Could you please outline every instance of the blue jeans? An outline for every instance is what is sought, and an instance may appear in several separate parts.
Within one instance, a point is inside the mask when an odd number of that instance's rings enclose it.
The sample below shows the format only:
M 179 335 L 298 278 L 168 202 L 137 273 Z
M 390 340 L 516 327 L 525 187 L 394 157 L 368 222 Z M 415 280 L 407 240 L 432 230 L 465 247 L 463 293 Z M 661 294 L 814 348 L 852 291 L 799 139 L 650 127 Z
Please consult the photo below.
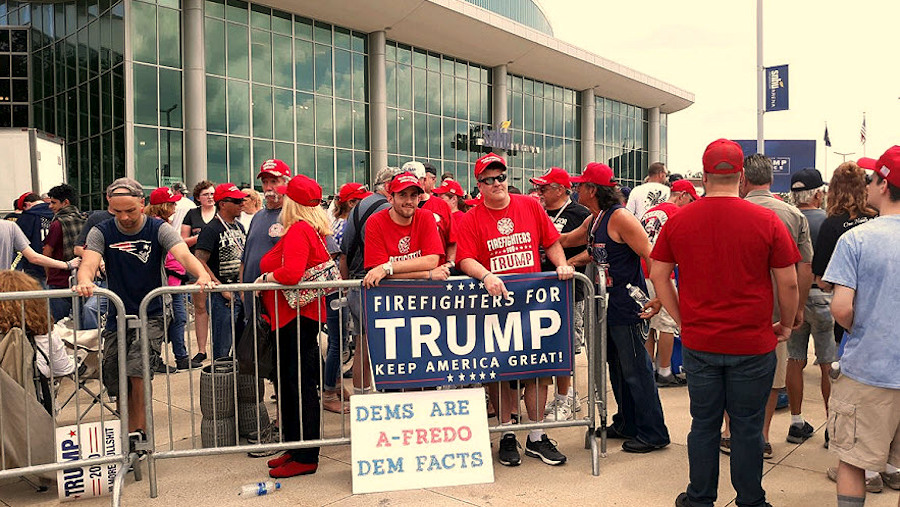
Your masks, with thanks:
M 167 336 L 168 340 L 172 345 L 174 355 L 176 359 L 186 359 L 188 355 L 185 344 L 185 337 L 184 333 L 187 321 L 187 315 L 185 303 L 185 294 L 172 294 L 172 317 L 167 330 Z
M 647 444 L 661 446 L 670 443 L 669 433 L 666 426 L 650 359 L 644 345 L 644 337 L 640 330 L 640 324 L 619 326 L 608 326 L 607 355 L 610 381 L 619 411 L 613 417 L 612 425 L 619 433 Z
M 54 321 L 57 322 L 71 315 L 72 309 L 72 298 L 68 297 L 62 298 L 58 297 L 49 299 L 50 312 Z M 68 286 L 51 286 L 53 285 L 47 287 L 51 290 L 68 289 Z
M 233 293 L 230 301 L 225 299 L 220 292 L 212 292 L 210 296 L 210 302 L 209 313 L 210 317 L 213 359 L 227 357 L 231 355 L 232 346 L 242 334 L 244 326 L 243 305 L 237 293 Z M 232 335 L 232 321 L 234 328 L 234 335 Z
M 724 355 L 693 350 L 683 347 L 683 366 L 687 376 L 692 424 L 688 437 L 689 473 L 690 482 L 686 490 L 690 506 L 712 506 L 717 498 L 719 471 L 719 447 L 723 414 L 726 410 L 730 417 L 731 444 L 730 462 L 732 484 L 737 493 L 736 505 L 745 507 L 765 505 L 765 492 L 761 485 L 764 441 L 762 435 L 766 403 L 771 389 L 776 363 L 775 351 L 759 355 Z
M 348 332 L 349 308 L 345 307 L 338 310 L 331 309 L 331 302 L 340 299 L 340 291 L 326 296 L 328 346 L 326 355 L 323 384 L 325 390 L 335 390 L 341 375 L 341 349 L 347 350 L 348 345 Z

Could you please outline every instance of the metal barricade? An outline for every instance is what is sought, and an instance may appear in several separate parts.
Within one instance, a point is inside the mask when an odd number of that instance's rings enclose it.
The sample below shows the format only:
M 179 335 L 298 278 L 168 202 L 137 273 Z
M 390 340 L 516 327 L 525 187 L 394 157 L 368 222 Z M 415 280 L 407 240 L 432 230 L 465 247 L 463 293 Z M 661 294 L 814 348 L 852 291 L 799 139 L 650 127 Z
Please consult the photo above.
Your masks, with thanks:
M 287 440 L 281 425 L 268 443 L 262 436 L 270 416 L 262 403 L 266 398 L 267 390 L 258 388 L 264 381 L 255 370 L 250 381 L 253 397 L 256 443 L 242 443 L 242 433 L 237 415 L 230 421 L 232 410 L 239 411 L 239 382 L 219 378 L 214 374 L 219 367 L 224 371 L 238 369 L 235 357 L 211 358 L 210 365 L 203 368 L 212 398 L 200 399 L 200 414 L 197 409 L 199 395 L 196 390 L 198 369 L 190 366 L 187 384 L 187 402 L 183 401 L 183 392 L 173 391 L 172 373 L 166 371 L 155 387 L 165 386 L 165 395 L 154 400 L 151 371 L 158 362 L 171 363 L 167 348 L 163 347 L 160 358 L 151 349 L 148 335 L 149 309 L 153 300 L 168 295 L 191 294 L 195 297 L 207 297 L 211 294 L 232 293 L 252 294 L 266 291 L 292 289 L 336 289 L 338 293 L 330 307 L 342 316 L 349 304 L 358 303 L 357 309 L 363 307 L 360 279 L 335 282 L 310 282 L 289 286 L 273 283 L 224 284 L 202 291 L 195 285 L 157 288 L 149 293 L 140 304 L 141 344 L 143 353 L 144 383 L 148 437 L 147 444 L 150 497 L 158 496 L 157 460 L 184 457 L 207 456 L 234 453 L 275 451 L 351 444 L 348 417 L 341 415 L 337 424 L 325 424 L 323 388 L 325 358 L 319 352 L 317 373 L 319 418 L 318 427 L 319 438 L 307 441 L 301 424 L 300 440 Z M 606 452 L 606 350 L 604 317 L 605 299 L 605 290 L 598 296 L 590 279 L 577 272 L 575 281 L 584 288 L 584 333 L 587 352 L 587 415 L 566 420 L 522 423 L 514 427 L 515 431 L 569 427 L 585 427 L 584 447 L 592 452 L 592 475 L 599 475 L 599 455 Z M 230 349 L 235 352 L 241 325 L 233 311 L 229 311 Z M 355 355 L 365 367 L 371 368 L 363 339 L 357 338 Z M 176 433 L 175 426 L 184 421 L 176 421 L 184 411 L 188 412 L 190 431 L 188 435 Z M 297 385 L 303 384 L 303 353 L 297 349 Z M 255 314 L 258 298 L 244 298 L 245 314 Z M 154 419 L 153 403 L 160 403 L 165 407 L 166 421 Z M 274 386 L 277 414 L 283 413 L 280 381 Z M 183 338 L 188 357 L 193 356 L 190 328 L 186 327 Z M 600 418 L 601 449 L 594 437 L 598 410 Z M 340 327 L 338 350 L 343 357 L 345 326 Z M 337 386 L 342 407 L 345 400 L 339 368 Z M 276 357 L 280 357 L 280 329 L 274 332 Z M 282 362 L 279 358 L 275 364 L 274 378 L 282 378 Z M 509 426 L 499 424 L 488 429 L 493 433 L 509 431 Z M 252 338 L 255 351 L 258 337 L 255 327 L 243 337 Z M 371 385 L 371 370 L 366 368 L 362 386 Z M 322 336 L 325 315 L 320 315 L 316 335 Z M 214 305 L 208 305 L 211 323 L 216 317 Z M 300 319 L 293 316 L 300 340 Z M 172 400 L 177 396 L 183 406 L 177 408 Z M 215 340 L 223 337 L 212 336 L 209 345 L 211 351 Z M 545 407 L 536 407 L 543 416 Z M 163 312 L 164 329 L 168 318 Z M 572 385 L 577 384 L 573 370 Z M 277 309 L 274 320 L 280 321 Z M 300 420 L 304 414 L 300 403 Z M 198 418 L 202 427 L 198 435 Z M 368 392 L 364 388 L 356 392 Z
M 71 351 L 74 370 L 71 374 L 56 375 L 52 361 L 54 342 L 51 338 L 53 331 L 49 300 L 71 298 L 74 315 L 79 317 L 80 299 L 67 289 L 0 293 L 0 301 L 16 301 L 20 308 L 19 323 L 27 323 L 26 301 L 43 300 L 47 302 L 47 315 L 48 329 L 46 351 L 27 333 L 22 333 L 29 341 L 35 353 L 35 357 L 25 357 L 21 347 L 18 360 L 24 372 L 32 368 L 36 377 L 22 380 L 36 383 L 34 395 L 22 383 L 22 404 L 24 424 L 16 428 L 25 432 L 26 459 L 24 464 L 7 468 L 7 446 L 20 445 L 24 442 L 12 442 L 12 428 L 6 426 L 6 420 L 16 417 L 14 400 L 3 400 L 3 389 L 0 389 L 0 406 L 7 410 L 0 410 L 0 433 L 4 441 L 0 451 L 0 479 L 33 475 L 44 475 L 56 471 L 115 464 L 120 465 L 113 486 L 111 502 L 114 507 L 120 505 L 122 489 L 128 469 L 139 458 L 130 451 L 128 428 L 128 381 L 124 374 L 118 375 L 119 397 L 119 417 L 117 423 L 107 413 L 111 408 L 111 401 L 103 384 L 103 346 L 101 338 L 97 355 L 99 391 L 77 392 L 84 387 L 84 370 L 78 367 L 77 344 Z M 106 425 L 118 425 L 120 430 L 120 452 L 98 457 L 87 456 L 83 448 L 70 449 L 66 461 L 57 463 L 55 445 L 57 427 L 75 425 L 75 430 L 70 434 L 76 441 L 80 440 L 84 424 L 99 422 L 101 435 L 105 436 Z M 112 292 L 98 288 L 94 293 L 105 298 L 117 309 L 117 325 L 118 371 L 125 372 L 127 351 L 126 332 L 128 320 L 122 300 Z M 62 383 L 71 380 L 73 392 L 61 405 L 57 399 L 57 382 L 60 389 L 70 387 Z M 36 354 L 45 354 L 49 377 L 41 377 L 35 360 Z M 79 335 L 87 332 L 100 333 L 100 330 L 80 330 L 80 318 L 74 318 L 74 343 L 78 343 Z M 52 434 L 32 435 L 33 431 L 44 433 L 47 429 L 45 417 L 48 413 L 52 422 Z M 32 407 L 44 395 L 42 412 L 35 412 Z M 82 410 L 84 394 L 90 398 L 90 406 Z M 94 406 L 98 407 L 99 417 L 89 417 Z M 34 443 L 39 445 L 36 450 L 43 456 L 33 456 Z

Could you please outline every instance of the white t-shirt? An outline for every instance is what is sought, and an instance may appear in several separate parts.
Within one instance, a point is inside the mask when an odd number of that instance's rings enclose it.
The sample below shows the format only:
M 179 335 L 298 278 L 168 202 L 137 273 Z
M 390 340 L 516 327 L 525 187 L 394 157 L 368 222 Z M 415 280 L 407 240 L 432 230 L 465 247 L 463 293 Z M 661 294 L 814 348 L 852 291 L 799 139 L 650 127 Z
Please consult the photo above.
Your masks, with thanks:
M 640 185 L 634 188 L 631 192 L 629 196 L 626 208 L 640 220 L 646 211 L 655 206 L 668 200 L 670 196 L 670 188 L 660 183 L 651 182 Z
M 175 211 L 170 221 L 176 231 L 180 232 L 183 221 L 185 216 L 189 210 L 197 207 L 195 203 L 186 197 L 184 197 L 176 202 Z
M 34 335 L 35 343 L 43 353 L 37 353 L 35 363 L 42 375 L 49 378 L 51 370 L 47 363 L 48 358 L 52 367 L 53 377 L 64 376 L 73 373 L 75 369 L 75 361 L 71 353 L 67 351 L 58 333 L 54 331 L 49 335 Z

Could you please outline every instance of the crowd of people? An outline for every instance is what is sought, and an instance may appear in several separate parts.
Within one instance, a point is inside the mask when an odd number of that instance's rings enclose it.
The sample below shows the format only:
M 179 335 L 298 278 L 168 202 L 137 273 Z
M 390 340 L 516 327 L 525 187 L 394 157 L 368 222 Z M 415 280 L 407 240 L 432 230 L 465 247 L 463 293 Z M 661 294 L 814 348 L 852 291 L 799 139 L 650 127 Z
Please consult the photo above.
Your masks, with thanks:
M 591 162 L 577 176 L 555 166 L 534 179 L 528 196 L 511 187 L 505 158 L 490 152 L 475 162 L 476 198 L 469 195 L 452 175 L 417 161 L 378 170 L 370 190 L 361 183 L 345 183 L 328 203 L 318 183 L 279 160 L 265 161 L 257 176 L 261 193 L 229 183 L 198 182 L 189 199 L 183 185 L 156 188 L 145 201 L 144 187 L 130 178 L 119 178 L 107 188 L 108 209 L 87 215 L 77 210 L 75 189 L 63 184 L 49 190 L 47 203 L 29 191 L 13 203 L 19 212 L 0 223 L 0 267 L 20 269 L 43 288 L 72 287 L 82 298 L 91 298 L 99 283 L 118 295 L 131 315 L 151 289 L 194 282 L 203 289 L 239 282 L 298 284 L 307 272 L 336 263 L 342 276 L 373 288 L 386 279 L 444 280 L 456 274 L 476 278 L 491 296 L 506 296 L 505 273 L 552 272 L 563 281 L 590 266 L 609 296 L 605 318 L 610 381 L 618 409 L 606 431 L 628 453 L 652 453 L 671 442 L 658 389 L 687 386 L 692 420 L 688 443 L 690 481 L 676 506 L 708 506 L 717 500 L 719 453 L 731 454 L 731 477 L 739 505 L 768 505 L 762 485 L 762 462 L 772 456 L 770 424 L 780 389 L 787 389 L 792 420 L 783 437 L 798 444 L 813 437 L 816 429 L 803 418 L 803 376 L 811 335 L 828 422 L 823 441 L 841 460 L 828 474 L 836 481 L 839 506 L 863 505 L 866 491 L 880 491 L 884 484 L 900 490 L 900 447 L 900 413 L 894 405 L 900 384 L 893 373 L 898 357 L 890 343 L 891 311 L 898 307 L 900 222 L 900 146 L 889 149 L 880 158 L 841 163 L 827 186 L 819 170 L 807 169 L 792 174 L 789 201 L 771 191 L 774 167 L 764 154 L 744 155 L 737 143 L 719 138 L 703 152 L 702 191 L 658 162 L 650 165 L 645 182 L 630 190 L 619 185 L 609 165 Z M 263 291 L 260 301 L 278 341 L 279 421 L 286 441 L 319 439 L 321 409 L 345 415 L 349 396 L 373 391 L 359 289 L 349 290 L 347 311 L 339 311 L 338 294 L 314 297 L 305 305 L 288 291 Z M 166 373 L 201 367 L 207 360 L 231 356 L 255 307 L 250 294 L 217 290 L 192 297 L 197 353 L 189 358 L 185 329 L 189 321 L 185 295 L 172 295 L 170 319 L 163 319 L 164 301 L 151 301 L 147 325 L 155 372 Z M 497 458 L 502 465 L 519 466 L 523 453 L 552 466 L 568 459 L 542 429 L 529 430 L 522 447 L 515 433 L 522 402 L 529 421 L 570 419 L 582 407 L 569 375 L 521 381 L 487 383 L 489 410 L 503 427 Z M 78 316 L 83 324 L 104 322 L 104 382 L 114 396 L 118 387 L 115 309 L 85 302 L 94 321 Z M 145 429 L 139 345 L 129 328 L 125 374 L 129 385 L 130 432 Z M 267 462 L 273 477 L 305 476 L 318 470 L 318 448 L 294 448 Z M 583 349 L 583 290 L 575 290 L 575 352 Z M 341 363 L 353 337 L 352 392 L 343 385 Z M 71 299 L 52 299 L 49 311 L 55 321 L 72 315 Z M 324 324 L 329 335 L 321 387 L 318 334 Z M 676 341 L 681 343 L 683 374 L 671 365 Z M 166 365 L 159 354 L 169 340 L 176 365 Z M 635 289 L 648 295 L 649 303 L 636 302 Z M 47 323 L 38 323 L 34 331 L 47 334 Z

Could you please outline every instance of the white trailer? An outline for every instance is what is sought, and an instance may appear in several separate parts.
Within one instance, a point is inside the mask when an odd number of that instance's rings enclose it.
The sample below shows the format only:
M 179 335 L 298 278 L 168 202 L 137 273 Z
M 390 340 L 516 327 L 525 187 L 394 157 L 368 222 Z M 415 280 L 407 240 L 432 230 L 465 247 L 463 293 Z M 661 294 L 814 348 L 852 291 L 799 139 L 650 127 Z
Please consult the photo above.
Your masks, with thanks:
M 46 192 L 52 187 L 66 182 L 66 168 L 65 143 L 63 139 L 32 128 L 0 128 L 0 210 L 7 211 L 12 210 L 13 202 L 23 193 L 29 191 L 39 194 Z

